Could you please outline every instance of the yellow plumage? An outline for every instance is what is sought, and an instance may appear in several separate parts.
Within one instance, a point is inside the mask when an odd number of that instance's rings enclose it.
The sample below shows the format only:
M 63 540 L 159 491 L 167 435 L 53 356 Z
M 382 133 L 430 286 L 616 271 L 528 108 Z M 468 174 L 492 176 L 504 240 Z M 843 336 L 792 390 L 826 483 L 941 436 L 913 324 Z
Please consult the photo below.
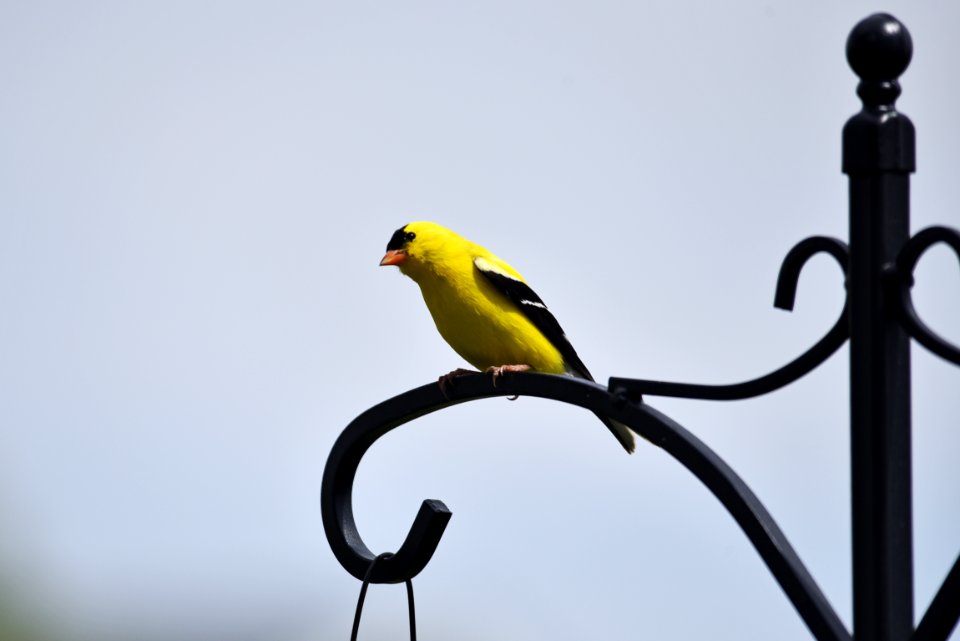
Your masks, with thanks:
M 495 370 L 504 366 L 518 366 L 545 373 L 566 374 L 593 380 L 552 314 L 514 268 L 484 248 L 435 223 L 413 222 L 396 231 L 390 241 L 381 265 L 394 265 L 417 283 L 440 334 L 455 351 L 473 366 L 483 371 Z M 633 436 L 628 427 L 604 417 L 600 417 L 629 453 L 635 448 Z
M 417 283 L 440 334 L 455 351 L 469 363 L 480 370 L 506 364 L 526 364 L 536 371 L 551 373 L 564 373 L 566 369 L 560 352 L 506 296 L 498 291 L 476 268 L 474 260 L 479 259 L 517 280 L 524 282 L 518 272 L 484 248 L 434 223 L 420 222 L 410 224 L 403 228 L 417 235 L 406 251 L 408 258 L 398 268 Z

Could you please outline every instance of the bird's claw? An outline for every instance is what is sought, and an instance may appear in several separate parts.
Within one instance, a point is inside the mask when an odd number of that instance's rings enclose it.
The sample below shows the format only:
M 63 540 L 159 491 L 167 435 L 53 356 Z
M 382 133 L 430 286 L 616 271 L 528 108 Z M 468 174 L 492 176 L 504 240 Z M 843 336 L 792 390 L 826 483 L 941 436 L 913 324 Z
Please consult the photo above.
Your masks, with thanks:
M 456 378 L 467 375 L 480 374 L 476 371 L 462 368 L 458 368 L 438 378 L 438 385 L 442 394 L 447 400 L 451 400 L 451 393 L 454 387 L 454 382 Z M 499 366 L 492 366 L 485 370 L 486 373 L 492 374 L 492 383 L 495 388 L 497 385 L 497 379 L 505 373 L 513 373 L 530 371 L 532 367 L 526 364 L 510 364 Z M 516 400 L 520 395 L 514 395 L 506 398 L 509 400 Z
M 497 385 L 497 379 L 505 373 L 511 373 L 526 372 L 533 368 L 527 364 L 506 364 L 508 365 L 492 366 L 485 371 L 492 374 L 492 384 L 495 389 Z
M 478 374 L 479 372 L 472 370 L 462 368 L 458 368 L 438 378 L 438 385 L 442 394 L 447 400 L 451 400 L 450 392 L 452 392 L 454 385 L 454 379 L 461 376 L 474 374 Z

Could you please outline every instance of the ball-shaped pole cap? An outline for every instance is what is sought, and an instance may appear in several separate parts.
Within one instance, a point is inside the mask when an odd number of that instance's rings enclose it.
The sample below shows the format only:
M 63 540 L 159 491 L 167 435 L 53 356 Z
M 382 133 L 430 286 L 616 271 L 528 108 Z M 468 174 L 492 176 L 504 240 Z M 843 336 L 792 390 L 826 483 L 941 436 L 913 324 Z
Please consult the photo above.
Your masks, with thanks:
M 897 19 L 887 13 L 876 13 L 862 20 L 851 31 L 846 44 L 846 56 L 851 67 L 862 80 L 885 81 L 896 79 L 904 72 L 911 60 L 913 49 L 911 36 L 905 26 Z

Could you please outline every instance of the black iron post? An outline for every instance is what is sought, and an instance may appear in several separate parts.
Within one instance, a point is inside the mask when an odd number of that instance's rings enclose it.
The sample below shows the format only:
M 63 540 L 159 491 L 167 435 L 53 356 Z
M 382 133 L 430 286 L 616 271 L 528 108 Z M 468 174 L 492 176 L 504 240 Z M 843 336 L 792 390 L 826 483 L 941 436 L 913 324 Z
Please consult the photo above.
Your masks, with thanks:
M 908 118 L 895 110 L 894 102 L 901 92 L 897 79 L 912 59 L 912 41 L 904 25 L 888 14 L 876 14 L 861 21 L 851 33 L 847 43 L 847 59 L 861 80 L 857 91 L 864 104 L 862 110 L 848 121 L 843 132 L 843 170 L 850 179 L 849 298 L 851 385 L 851 451 L 854 638 L 858 641 L 906 641 L 913 633 L 913 604 L 909 337 L 898 321 L 895 264 L 899 252 L 909 238 L 909 174 L 915 170 L 914 127 Z

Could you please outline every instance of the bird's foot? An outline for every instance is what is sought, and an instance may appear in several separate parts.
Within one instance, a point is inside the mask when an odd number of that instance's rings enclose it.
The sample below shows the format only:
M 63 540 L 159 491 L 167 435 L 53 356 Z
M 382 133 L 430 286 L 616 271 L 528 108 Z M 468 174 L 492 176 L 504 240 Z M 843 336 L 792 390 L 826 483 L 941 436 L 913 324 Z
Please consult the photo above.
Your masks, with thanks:
M 476 374 L 481 373 L 476 371 L 462 368 L 458 368 L 438 378 L 438 385 L 444 397 L 449 400 L 454 384 L 454 379 L 461 376 Z
M 486 373 L 491 373 L 493 386 L 496 387 L 497 379 L 505 373 L 513 373 L 526 372 L 533 369 L 530 365 L 526 364 L 506 364 L 508 365 L 494 366 L 487 368 Z M 516 400 L 516 395 L 510 399 L 512 400 Z

